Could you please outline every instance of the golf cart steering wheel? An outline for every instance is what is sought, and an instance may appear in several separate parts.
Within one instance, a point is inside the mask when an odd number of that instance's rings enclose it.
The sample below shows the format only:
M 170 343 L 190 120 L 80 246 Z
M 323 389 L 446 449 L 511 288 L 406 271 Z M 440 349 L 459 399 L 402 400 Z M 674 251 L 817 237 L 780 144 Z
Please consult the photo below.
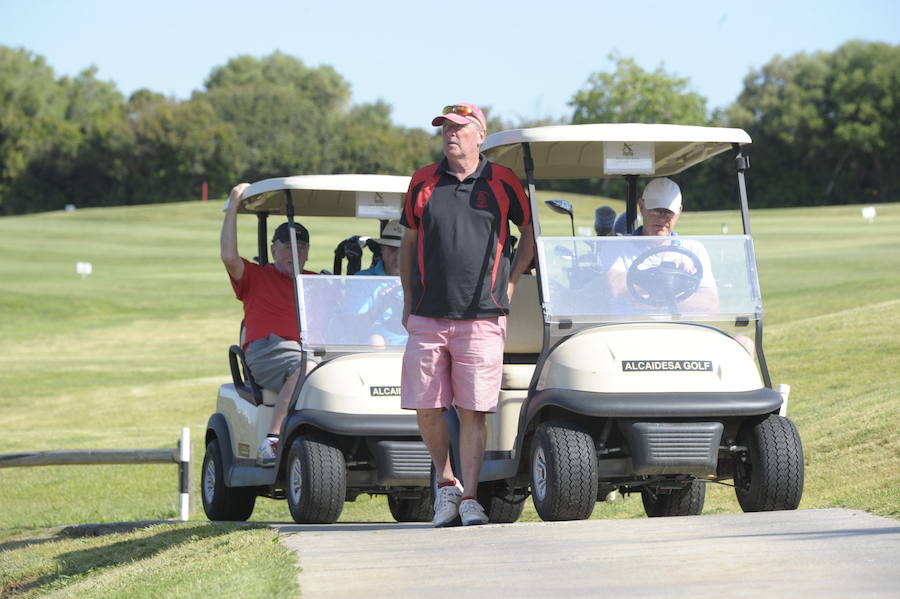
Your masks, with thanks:
M 703 267 L 701 261 L 694 253 L 680 246 L 666 245 L 649 249 L 635 259 L 627 271 L 626 283 L 629 291 L 637 300 L 652 306 L 668 306 L 673 312 L 677 310 L 677 304 L 694 294 L 698 289 L 703 277 Z M 654 256 L 668 253 L 677 253 L 689 257 L 694 268 L 693 274 L 678 267 L 674 261 L 662 261 L 658 264 L 643 269 L 639 268 Z

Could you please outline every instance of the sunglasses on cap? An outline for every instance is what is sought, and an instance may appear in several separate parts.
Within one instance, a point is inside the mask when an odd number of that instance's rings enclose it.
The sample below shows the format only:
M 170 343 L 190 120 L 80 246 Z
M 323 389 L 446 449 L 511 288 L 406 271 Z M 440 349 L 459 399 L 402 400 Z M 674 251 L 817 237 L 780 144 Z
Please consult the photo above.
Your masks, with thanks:
M 474 116 L 474 111 L 471 106 L 461 105 L 446 105 L 442 110 L 442 114 L 445 115 L 451 113 L 451 112 L 463 117 Z

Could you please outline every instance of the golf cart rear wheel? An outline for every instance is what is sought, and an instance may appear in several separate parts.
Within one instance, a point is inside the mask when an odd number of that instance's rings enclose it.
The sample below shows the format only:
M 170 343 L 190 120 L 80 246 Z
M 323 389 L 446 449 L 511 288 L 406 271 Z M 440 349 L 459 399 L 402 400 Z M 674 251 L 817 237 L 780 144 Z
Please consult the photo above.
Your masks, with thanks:
M 400 497 L 394 494 L 389 494 L 387 499 L 389 508 L 394 519 L 398 522 L 428 522 L 432 521 L 434 514 L 431 495 L 429 492 L 424 492 L 421 497 L 415 498 L 408 498 Z
M 217 439 L 213 439 L 207 446 L 202 468 L 202 487 L 201 492 L 204 511 L 209 519 L 215 521 L 246 521 L 252 513 L 255 506 L 256 494 L 254 488 L 240 487 L 227 487 L 224 481 L 225 469 L 223 464 L 221 448 Z
M 286 467 L 286 495 L 291 515 L 296 523 L 330 524 L 335 522 L 341 514 L 346 493 L 347 470 L 343 453 L 327 436 L 315 432 L 303 434 L 293 441 L 288 456 Z
M 747 452 L 736 459 L 734 480 L 737 499 L 744 512 L 792 510 L 798 507 L 803 492 L 804 470 L 802 443 L 796 428 L 789 419 L 771 413 L 764 418 L 747 423 L 742 427 L 737 440 L 738 445 L 747 447 Z
M 517 521 L 523 512 L 526 495 L 513 495 L 504 484 L 502 488 L 495 484 L 489 483 L 480 483 L 478 489 L 477 499 L 484 509 L 490 523 L 513 523 Z
M 590 516 L 596 503 L 598 483 L 598 462 L 592 437 L 575 423 L 560 420 L 544 422 L 536 431 L 531 450 L 532 500 L 539 515 L 544 521 L 583 520 Z
M 668 490 L 668 492 L 655 488 L 646 488 L 641 491 L 642 500 L 647 517 L 664 517 L 697 515 L 701 514 L 704 506 L 706 485 L 699 481 L 694 480 L 684 488 Z

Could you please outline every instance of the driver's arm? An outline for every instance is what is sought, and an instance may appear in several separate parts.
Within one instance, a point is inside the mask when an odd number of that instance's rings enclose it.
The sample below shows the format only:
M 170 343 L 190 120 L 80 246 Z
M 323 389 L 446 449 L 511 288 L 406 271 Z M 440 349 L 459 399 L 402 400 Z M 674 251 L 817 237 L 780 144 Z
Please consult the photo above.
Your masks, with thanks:
M 247 183 L 240 183 L 233 188 L 229 196 L 220 236 L 220 256 L 230 277 L 235 281 L 240 281 L 244 270 L 244 265 L 237 248 L 236 216 L 242 192 L 250 185 Z
M 534 235 L 532 223 L 530 223 L 524 227 L 519 227 L 520 235 L 520 239 L 511 270 L 508 281 L 507 296 L 508 300 L 512 299 L 516 284 L 519 278 L 530 265 L 534 257 Z

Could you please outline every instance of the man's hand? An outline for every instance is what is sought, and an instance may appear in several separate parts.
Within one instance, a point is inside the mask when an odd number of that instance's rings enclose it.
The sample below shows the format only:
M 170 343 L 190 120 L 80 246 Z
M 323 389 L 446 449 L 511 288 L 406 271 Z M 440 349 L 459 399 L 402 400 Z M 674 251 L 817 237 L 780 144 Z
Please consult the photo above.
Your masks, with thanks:
M 231 191 L 225 206 L 225 210 L 229 212 L 236 213 L 240 202 L 241 196 L 243 193 L 250 185 L 249 183 L 243 182 L 236 185 Z

